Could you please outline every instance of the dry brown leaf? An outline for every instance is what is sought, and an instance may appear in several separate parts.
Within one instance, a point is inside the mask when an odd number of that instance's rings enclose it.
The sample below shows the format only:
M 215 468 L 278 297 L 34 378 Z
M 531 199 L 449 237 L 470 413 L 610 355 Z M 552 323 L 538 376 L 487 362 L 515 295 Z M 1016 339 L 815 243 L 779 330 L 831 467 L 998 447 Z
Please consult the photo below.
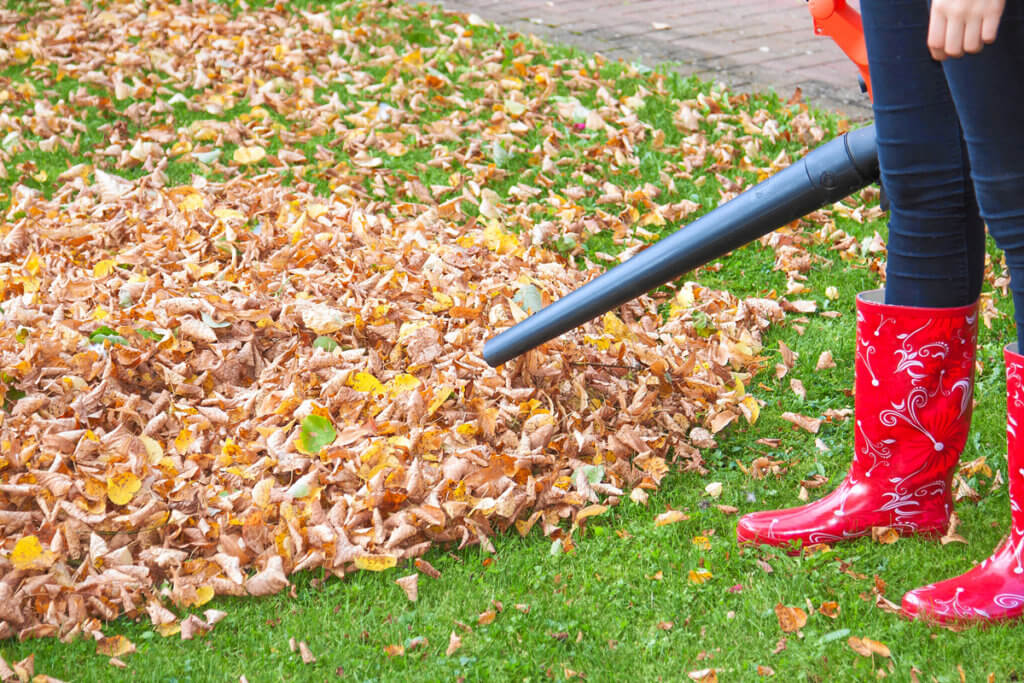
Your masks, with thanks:
M 819 356 L 816 363 L 815 370 L 819 371 L 836 367 L 831 351 L 825 350 Z
M 400 586 L 410 601 L 416 602 L 418 598 L 418 572 L 410 575 L 396 579 L 395 583 Z
M 304 664 L 310 664 L 315 662 L 316 658 L 311 651 L 308 646 L 304 641 L 299 641 L 298 648 L 301 658 Z
M 787 411 L 781 414 L 782 419 L 786 420 L 800 428 L 805 430 L 816 435 L 820 427 L 822 420 L 818 418 L 813 418 Z
M 688 515 L 678 510 L 668 510 L 658 515 L 657 515 L 654 521 L 655 526 L 663 526 L 691 519 Z
M 460 648 L 462 644 L 461 638 L 453 631 L 450 634 L 449 643 L 445 652 L 446 656 L 450 656 Z
M 780 627 L 784 632 L 789 633 L 795 632 L 802 628 L 806 623 L 807 619 L 807 614 L 802 608 L 786 606 L 779 602 L 774 608 Z

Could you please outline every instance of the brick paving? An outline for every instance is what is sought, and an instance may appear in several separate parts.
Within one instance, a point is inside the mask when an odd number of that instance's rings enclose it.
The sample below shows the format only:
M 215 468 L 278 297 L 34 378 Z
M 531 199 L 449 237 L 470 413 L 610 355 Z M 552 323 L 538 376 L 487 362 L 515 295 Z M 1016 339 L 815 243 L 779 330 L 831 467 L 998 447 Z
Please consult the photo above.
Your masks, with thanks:
M 684 75 L 694 74 L 703 79 L 724 82 L 732 91 L 772 90 L 787 98 L 800 86 L 805 101 L 819 107 L 836 111 L 856 121 L 871 118 L 870 101 L 860 90 L 857 69 L 830 39 L 814 35 L 810 13 L 802 0 L 430 0 L 446 9 L 474 14 L 514 31 L 532 33 L 548 41 L 569 45 L 611 58 L 653 66 L 667 62 Z

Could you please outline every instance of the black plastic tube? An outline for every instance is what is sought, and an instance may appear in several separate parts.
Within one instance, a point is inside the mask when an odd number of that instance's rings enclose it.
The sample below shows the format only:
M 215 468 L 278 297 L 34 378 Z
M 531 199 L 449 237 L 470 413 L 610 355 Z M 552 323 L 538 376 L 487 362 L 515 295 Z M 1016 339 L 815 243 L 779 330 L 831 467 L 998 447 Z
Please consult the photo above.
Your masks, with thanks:
M 803 158 L 593 280 L 486 342 L 483 355 L 488 364 L 495 367 L 618 306 L 814 211 L 844 198 L 877 180 L 879 175 L 874 125 L 845 134 L 814 150 Z

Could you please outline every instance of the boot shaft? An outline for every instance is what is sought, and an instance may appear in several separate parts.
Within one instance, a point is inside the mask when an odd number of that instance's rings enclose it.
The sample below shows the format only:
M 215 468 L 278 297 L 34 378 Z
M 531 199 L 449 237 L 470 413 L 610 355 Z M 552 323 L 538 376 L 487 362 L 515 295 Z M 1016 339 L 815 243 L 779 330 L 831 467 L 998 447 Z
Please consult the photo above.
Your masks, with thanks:
M 898 499 L 909 501 L 930 492 L 948 496 L 952 470 L 966 441 L 971 416 L 978 317 L 976 305 L 952 308 L 930 309 L 882 304 L 882 290 L 861 293 L 857 302 L 857 348 L 855 366 L 856 419 L 855 432 L 855 456 L 850 476 L 857 480 L 883 477 L 893 484 L 894 505 Z

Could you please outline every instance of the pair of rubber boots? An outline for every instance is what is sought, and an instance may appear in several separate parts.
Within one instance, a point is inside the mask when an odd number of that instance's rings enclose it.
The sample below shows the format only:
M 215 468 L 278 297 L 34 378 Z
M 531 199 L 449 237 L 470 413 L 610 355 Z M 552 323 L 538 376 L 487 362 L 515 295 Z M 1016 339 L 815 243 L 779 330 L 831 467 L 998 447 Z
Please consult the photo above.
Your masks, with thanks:
M 813 503 L 786 510 L 748 513 L 738 522 L 739 543 L 760 543 L 797 549 L 817 544 L 830 544 L 870 534 L 873 527 L 889 527 L 904 535 L 919 534 L 939 537 L 946 531 L 953 505 L 951 483 L 968 434 L 971 415 L 977 329 L 977 304 L 940 310 L 884 304 L 882 289 L 858 295 L 855 373 L 855 452 L 849 472 L 836 490 Z M 1024 614 L 1024 443 L 1018 443 L 1016 427 L 1024 418 L 1024 358 L 1013 343 L 1005 349 L 1007 391 L 1008 475 L 1012 517 L 1011 533 L 988 559 L 960 576 L 910 591 L 903 597 L 902 608 L 907 616 L 934 622 L 966 624 L 1012 620 Z

